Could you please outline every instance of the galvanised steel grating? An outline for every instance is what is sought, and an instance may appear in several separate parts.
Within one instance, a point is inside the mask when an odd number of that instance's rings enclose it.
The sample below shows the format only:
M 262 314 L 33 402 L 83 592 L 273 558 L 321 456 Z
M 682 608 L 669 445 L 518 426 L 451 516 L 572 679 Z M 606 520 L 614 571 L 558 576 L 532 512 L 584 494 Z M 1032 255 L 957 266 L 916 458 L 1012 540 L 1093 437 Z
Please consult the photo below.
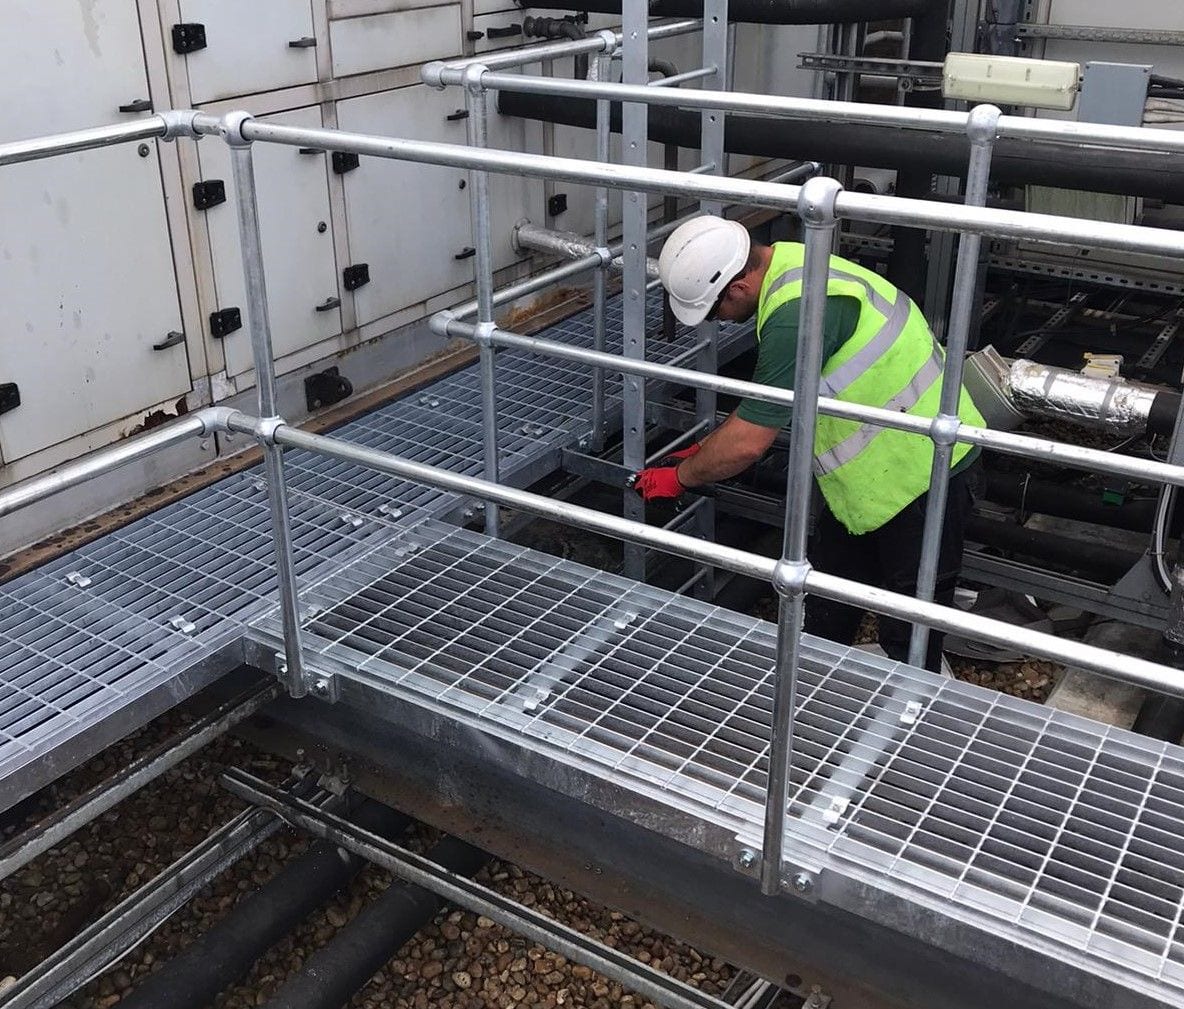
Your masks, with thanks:
M 226 479 L 0 587 L 0 810 L 237 665 L 243 626 L 275 604 L 270 518 L 261 469 Z M 390 540 L 401 523 L 418 517 L 450 515 L 461 505 L 460 498 L 309 453 L 289 452 L 287 458 L 297 566 L 302 580 L 321 579 L 350 557 Z M 507 482 L 533 483 L 586 429 L 591 397 L 591 371 L 535 355 L 503 350 L 498 359 L 501 467 Z M 334 433 L 344 439 L 469 474 L 482 473 L 481 393 L 477 368 L 467 368 L 354 421 Z M 547 330 L 546 337 L 592 346 L 591 312 L 583 312 Z M 691 345 L 695 337 L 685 329 L 674 342 L 651 341 L 650 358 L 665 362 Z M 729 329 L 720 342 L 724 358 L 745 346 L 746 329 Z M 621 311 L 618 300 L 609 303 L 608 329 L 620 353 Z M 608 406 L 619 408 L 620 376 L 607 376 Z M 651 328 L 659 326 L 660 302 L 650 298 Z
M 808 639 L 803 658 L 787 853 L 823 873 L 822 893 L 836 894 L 831 878 L 856 879 L 1028 948 L 1034 947 L 1175 1005 L 1184 998 L 1184 749 L 816 639 Z M 774 626 L 560 559 L 428 520 L 329 576 L 303 595 L 313 609 L 305 641 L 314 668 L 382 697 L 395 698 L 546 759 L 530 766 L 545 786 L 573 790 L 573 767 L 759 848 L 766 780 L 775 644 Z M 273 615 L 257 624 L 266 641 L 275 642 L 279 625 Z M 853 911 L 869 914 L 863 890 Z

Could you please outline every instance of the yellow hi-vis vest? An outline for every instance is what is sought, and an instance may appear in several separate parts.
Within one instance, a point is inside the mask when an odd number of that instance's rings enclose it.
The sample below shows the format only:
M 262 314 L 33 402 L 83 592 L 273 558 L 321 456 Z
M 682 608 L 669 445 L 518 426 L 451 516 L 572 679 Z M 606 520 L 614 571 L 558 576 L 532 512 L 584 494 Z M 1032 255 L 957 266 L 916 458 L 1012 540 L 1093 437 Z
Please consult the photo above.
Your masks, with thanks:
M 841 258 L 831 257 L 827 295 L 854 297 L 862 306 L 855 333 L 822 365 L 821 396 L 932 419 L 938 413 L 944 356 L 919 308 L 902 292 L 875 273 Z M 814 439 L 814 472 L 826 502 L 837 519 L 852 533 L 860 534 L 879 528 L 928 490 L 935 447 L 929 437 L 819 414 Z M 802 298 L 804 246 L 799 243 L 777 243 L 761 289 L 757 318 L 757 341 L 767 321 L 779 307 Z M 987 426 L 964 387 L 959 404 L 959 417 L 968 425 Z M 972 448 L 960 443 L 954 446 L 952 461 L 956 465 Z

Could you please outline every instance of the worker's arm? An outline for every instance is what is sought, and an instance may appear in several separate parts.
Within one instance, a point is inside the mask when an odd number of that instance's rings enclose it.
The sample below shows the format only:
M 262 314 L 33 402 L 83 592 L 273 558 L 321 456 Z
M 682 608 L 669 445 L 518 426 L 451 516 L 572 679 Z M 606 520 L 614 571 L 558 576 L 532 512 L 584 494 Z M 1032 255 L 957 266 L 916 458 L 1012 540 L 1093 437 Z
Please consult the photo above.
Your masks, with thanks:
M 717 481 L 728 479 L 745 471 L 761 459 L 771 446 L 777 435 L 778 429 L 748 422 L 733 412 L 720 426 L 704 439 L 698 452 L 682 461 L 677 469 L 677 478 L 684 488 L 691 488 Z

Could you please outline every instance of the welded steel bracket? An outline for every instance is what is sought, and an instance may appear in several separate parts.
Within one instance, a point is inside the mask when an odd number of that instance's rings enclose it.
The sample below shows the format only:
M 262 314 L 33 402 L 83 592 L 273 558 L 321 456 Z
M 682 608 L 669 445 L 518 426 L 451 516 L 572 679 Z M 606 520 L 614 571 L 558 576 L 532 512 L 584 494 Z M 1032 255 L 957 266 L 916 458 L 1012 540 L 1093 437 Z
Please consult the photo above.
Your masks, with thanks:
M 305 686 L 307 695 L 329 703 L 336 703 L 340 698 L 340 682 L 337 674 L 314 671 L 305 666 Z M 285 654 L 281 652 L 273 653 L 275 666 L 274 673 L 282 682 L 287 683 L 288 675 L 288 666 Z
M 782 889 L 811 904 L 818 903 L 823 871 L 819 866 L 797 865 L 787 860 L 783 865 L 781 875 Z M 733 861 L 734 867 L 742 874 L 760 880 L 762 871 L 762 855 L 759 846 L 746 842 L 743 837 L 738 836 L 736 852 Z

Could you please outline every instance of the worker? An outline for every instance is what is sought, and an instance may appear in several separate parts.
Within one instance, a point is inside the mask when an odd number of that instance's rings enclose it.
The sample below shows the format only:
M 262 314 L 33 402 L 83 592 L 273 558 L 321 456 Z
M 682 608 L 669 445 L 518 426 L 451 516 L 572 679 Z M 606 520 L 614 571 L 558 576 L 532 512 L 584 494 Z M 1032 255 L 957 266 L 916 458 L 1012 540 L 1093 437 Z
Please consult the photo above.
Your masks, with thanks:
M 817 570 L 906 594 L 915 594 L 933 446 L 925 436 L 819 415 L 814 441 L 814 472 L 821 499 L 815 513 L 807 557 Z M 794 386 L 805 247 L 799 242 L 755 243 L 740 223 L 705 215 L 684 224 L 671 235 L 660 253 L 659 272 L 675 316 L 689 327 L 711 319 L 742 323 L 755 315 L 758 354 L 753 382 L 788 390 Z M 874 272 L 836 256 L 831 258 L 823 336 L 822 396 L 931 418 L 937 414 L 944 356 L 921 312 L 907 296 Z M 679 498 L 685 490 L 737 476 L 762 458 L 791 416 L 791 408 L 746 398 L 707 438 L 636 474 L 634 487 L 647 501 Z M 958 443 L 954 448 L 936 591 L 937 602 L 952 605 L 972 496 L 971 479 L 978 448 Z M 812 595 L 806 602 L 806 631 L 843 644 L 854 641 L 864 614 L 856 608 Z M 911 628 L 902 620 L 880 616 L 879 641 L 887 655 L 905 661 Z M 964 388 L 958 411 L 963 422 L 985 427 L 983 419 Z M 941 666 L 941 635 L 932 634 L 925 665 L 936 672 Z

